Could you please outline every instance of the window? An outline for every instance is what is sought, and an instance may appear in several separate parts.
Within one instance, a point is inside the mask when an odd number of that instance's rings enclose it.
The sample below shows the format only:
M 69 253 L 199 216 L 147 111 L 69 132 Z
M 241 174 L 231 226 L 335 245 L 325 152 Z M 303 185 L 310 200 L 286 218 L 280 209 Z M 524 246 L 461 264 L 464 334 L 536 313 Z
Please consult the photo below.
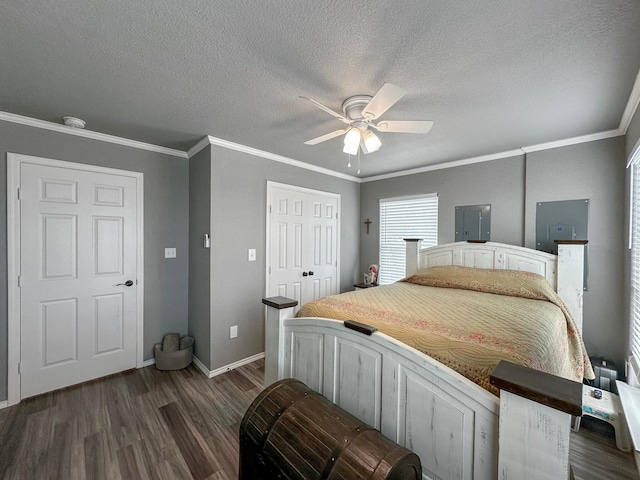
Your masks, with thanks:
M 632 355 L 637 359 L 640 359 L 640 146 L 638 146 L 634 152 L 629 163 L 631 170 L 631 184 L 630 229 L 631 265 L 631 301 L 630 324 L 630 347 Z
M 399 280 L 405 276 L 405 257 L 406 253 L 405 238 L 422 238 L 421 248 L 437 245 L 438 207 L 438 198 L 436 193 L 418 196 L 393 198 L 380 200 L 380 265 L 379 284 L 388 284 Z

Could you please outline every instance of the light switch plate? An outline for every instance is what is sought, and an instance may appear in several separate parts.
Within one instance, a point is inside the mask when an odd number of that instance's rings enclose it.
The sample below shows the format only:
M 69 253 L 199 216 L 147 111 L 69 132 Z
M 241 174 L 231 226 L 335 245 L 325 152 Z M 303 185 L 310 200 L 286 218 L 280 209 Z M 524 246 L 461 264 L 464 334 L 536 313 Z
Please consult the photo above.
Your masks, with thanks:
M 248 252 L 248 261 L 256 261 L 256 249 L 249 249 Z
M 237 332 L 238 327 L 236 326 L 231 326 L 230 329 L 230 338 L 236 338 L 238 333 Z
M 165 258 L 176 258 L 177 254 L 176 248 L 165 248 Z

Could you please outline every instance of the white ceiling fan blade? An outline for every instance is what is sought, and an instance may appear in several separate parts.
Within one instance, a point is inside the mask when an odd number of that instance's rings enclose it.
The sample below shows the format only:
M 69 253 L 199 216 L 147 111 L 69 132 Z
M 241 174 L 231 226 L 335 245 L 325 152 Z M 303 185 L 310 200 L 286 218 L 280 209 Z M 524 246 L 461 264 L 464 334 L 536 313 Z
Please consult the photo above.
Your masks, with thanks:
M 342 130 L 338 130 L 304 142 L 304 144 L 309 145 L 314 145 L 339 136 L 344 134 L 350 129 L 344 129 Z
M 345 117 L 314 100 L 310 98 L 302 96 L 299 97 L 306 100 L 307 100 L 313 104 L 317 107 L 329 114 L 335 118 L 343 122 L 343 123 L 350 124 L 350 121 L 346 118 Z
M 371 126 L 379 131 L 385 132 L 406 133 L 418 133 L 425 134 L 430 131 L 434 123 L 433 121 L 382 121 L 375 125 L 371 124 Z
M 385 83 L 379 90 L 371 100 L 364 108 L 362 112 L 363 117 L 367 119 L 374 119 L 379 117 L 398 101 L 401 98 L 405 95 L 406 91 L 400 87 L 390 83 Z

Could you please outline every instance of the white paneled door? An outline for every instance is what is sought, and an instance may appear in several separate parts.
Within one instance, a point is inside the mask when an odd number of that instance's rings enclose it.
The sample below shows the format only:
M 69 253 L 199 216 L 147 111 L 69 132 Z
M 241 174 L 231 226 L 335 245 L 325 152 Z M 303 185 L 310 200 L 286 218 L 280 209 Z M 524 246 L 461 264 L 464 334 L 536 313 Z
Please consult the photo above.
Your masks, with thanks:
M 137 330 L 136 315 L 137 290 L 136 265 L 137 219 L 136 178 L 72 168 L 21 163 L 19 176 L 20 234 L 19 284 L 20 336 L 20 397 L 24 398 L 128 369 L 136 367 Z
M 299 301 L 299 306 L 311 300 L 338 293 L 338 269 L 339 265 L 338 250 L 338 221 L 339 195 L 321 192 L 278 184 L 270 184 L 268 189 L 269 217 L 268 222 L 269 228 L 268 237 L 267 296 L 283 296 Z

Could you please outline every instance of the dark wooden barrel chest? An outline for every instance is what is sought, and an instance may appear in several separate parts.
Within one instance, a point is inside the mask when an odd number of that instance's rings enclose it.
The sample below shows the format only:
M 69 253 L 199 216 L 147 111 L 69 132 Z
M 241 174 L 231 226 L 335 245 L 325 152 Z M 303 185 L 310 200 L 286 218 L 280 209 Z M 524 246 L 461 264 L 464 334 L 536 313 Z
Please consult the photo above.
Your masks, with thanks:
M 252 403 L 243 418 L 240 428 L 240 480 L 281 479 L 350 479 L 390 479 L 416 480 L 421 478 L 421 466 L 419 457 L 409 450 L 384 437 L 380 432 L 362 422 L 296 379 L 286 379 L 275 383 L 265 389 Z

